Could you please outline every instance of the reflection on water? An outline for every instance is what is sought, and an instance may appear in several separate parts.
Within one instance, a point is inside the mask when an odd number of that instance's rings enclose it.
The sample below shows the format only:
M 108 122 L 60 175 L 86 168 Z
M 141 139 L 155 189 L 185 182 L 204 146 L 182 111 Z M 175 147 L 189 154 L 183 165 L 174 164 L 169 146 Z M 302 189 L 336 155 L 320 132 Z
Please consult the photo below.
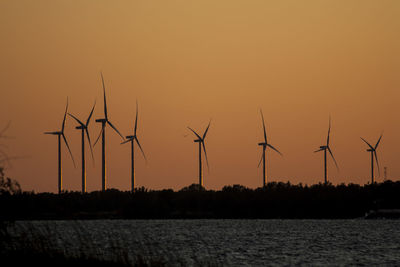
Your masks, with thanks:
M 63 251 L 68 255 L 75 256 L 84 254 L 100 258 L 111 259 L 122 255 L 132 260 L 137 255 L 146 258 L 162 259 L 172 265 L 194 265 L 206 263 L 232 265 L 311 264 L 342 264 L 384 264 L 395 265 L 400 262 L 400 221 L 380 220 L 373 221 L 359 220 L 96 220 L 94 221 L 49 221 L 17 222 L 14 234 L 18 236 L 24 233 L 29 235 L 25 238 L 34 238 L 41 235 L 42 246 L 49 246 Z

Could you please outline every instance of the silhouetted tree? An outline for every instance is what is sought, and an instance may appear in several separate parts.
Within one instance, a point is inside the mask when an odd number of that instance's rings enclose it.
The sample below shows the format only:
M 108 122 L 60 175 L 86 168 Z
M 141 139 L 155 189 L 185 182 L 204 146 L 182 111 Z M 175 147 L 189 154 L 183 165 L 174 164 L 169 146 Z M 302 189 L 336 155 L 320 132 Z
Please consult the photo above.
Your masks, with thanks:
M 201 188 L 195 183 L 176 192 L 170 189 L 160 190 L 150 190 L 143 188 L 138 189 L 133 193 L 129 191 L 123 192 L 113 189 L 92 192 L 84 194 L 77 192 L 66 192 L 62 194 L 42 193 L 37 194 L 26 192 L 18 193 L 6 193 L 0 195 L 0 203 L 2 210 L 0 217 L 15 219 L 98 219 L 102 218 L 151 219 L 202 218 L 258 218 L 262 219 L 271 218 L 353 218 L 362 217 L 372 209 L 400 209 L 400 182 L 387 181 L 383 183 L 369 184 L 363 186 L 354 184 L 345 185 L 319 184 L 309 186 L 300 184 L 294 185 L 288 183 L 276 182 L 268 183 L 265 188 L 250 189 L 240 185 L 225 186 L 221 191 L 208 190 Z M 14 192 L 18 192 L 20 188 L 7 185 L 14 184 L 5 179 L 7 188 L 13 188 Z
M 198 184 L 192 183 L 194 184 L 192 184 L 189 186 L 182 188 L 181 191 L 205 191 L 205 188 L 202 186 Z
M 20 193 L 21 189 L 20 184 L 15 180 L 10 179 L 12 178 L 5 177 L 4 168 L 5 164 L 10 164 L 10 160 L 14 158 L 10 158 L 3 148 L 7 146 L 2 143 L 0 143 L 0 195 L 7 194 L 13 194 Z M 10 136 L 7 136 L 6 133 L 11 123 L 12 122 L 8 122 L 6 126 L 1 130 L 0 131 L 0 138 L 1 140 L 10 138 Z
M 10 179 L 12 178 L 5 177 L 4 170 L 4 168 L 0 167 L 0 195 L 7 194 L 14 194 L 21 193 L 21 189 L 20 184 L 15 180 Z

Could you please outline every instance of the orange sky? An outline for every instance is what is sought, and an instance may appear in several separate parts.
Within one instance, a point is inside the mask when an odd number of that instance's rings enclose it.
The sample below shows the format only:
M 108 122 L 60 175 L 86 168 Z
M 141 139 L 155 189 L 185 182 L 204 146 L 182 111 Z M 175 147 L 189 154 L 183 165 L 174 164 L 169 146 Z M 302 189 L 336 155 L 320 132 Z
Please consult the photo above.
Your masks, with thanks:
M 399 94 L 400 82 L 400 1 L 350 1 L 267 1 L 263 0 L 175 1 L 25 1 L 3 0 L 0 4 L 0 79 L 1 83 L 0 126 L 12 122 L 8 134 L 16 138 L 2 141 L 8 145 L 8 154 L 29 157 L 15 161 L 6 173 L 20 182 L 24 190 L 57 192 L 57 140 L 55 136 L 47 136 L 42 132 L 59 130 L 67 96 L 70 100 L 70 111 L 85 120 L 95 99 L 98 104 L 93 118 L 102 116 L 102 92 L 99 72 L 103 71 L 106 83 L 110 119 L 124 135 L 132 133 L 136 98 L 140 108 L 138 135 L 148 157 L 147 166 L 137 151 L 137 185 L 155 189 L 168 188 L 179 189 L 197 181 L 197 148 L 187 126 L 203 132 L 209 119 L 213 119 L 206 142 L 210 165 L 210 173 L 205 172 L 204 182 L 205 188 L 218 189 L 230 184 L 241 184 L 253 188 L 262 185 L 261 170 L 257 166 L 261 153 L 262 129 L 259 108 L 263 109 L 270 142 L 284 154 L 283 158 L 272 152 L 268 153 L 269 180 L 312 184 L 323 180 L 323 154 L 312 152 L 325 143 L 329 114 L 332 118 L 331 146 L 340 167 L 340 173 L 329 160 L 329 179 L 333 184 L 353 182 L 364 184 L 370 180 L 370 159 L 360 135 L 374 144 L 383 130 L 384 134 L 378 153 L 382 170 L 387 165 L 389 178 L 397 181 L 400 174 L 399 154 L 400 144 Z M 124 190 L 130 189 L 129 145 L 120 145 L 121 138 L 108 130 L 108 186 Z M 75 170 L 64 146 L 64 189 L 80 190 L 80 135 L 73 120 L 67 119 L 66 134 L 78 164 Z M 87 187 L 89 191 L 101 189 L 101 148 L 99 144 L 95 149 L 95 168 L 88 159 Z M 90 128 L 91 138 L 96 139 L 101 127 L 93 122 Z

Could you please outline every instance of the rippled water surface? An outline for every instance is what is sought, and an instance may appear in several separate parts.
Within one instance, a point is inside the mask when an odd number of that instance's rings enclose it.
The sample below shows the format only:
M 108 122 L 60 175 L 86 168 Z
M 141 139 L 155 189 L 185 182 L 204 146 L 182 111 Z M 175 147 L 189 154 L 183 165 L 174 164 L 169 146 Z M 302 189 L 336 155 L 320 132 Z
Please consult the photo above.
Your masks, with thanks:
M 233 220 L 94 220 L 92 221 L 49 221 L 17 222 L 14 233 L 17 237 L 24 234 L 25 238 L 40 239 L 41 245 L 64 251 L 68 255 L 75 256 L 84 254 L 100 258 L 111 259 L 123 255 L 131 260 L 138 255 L 145 258 L 161 259 L 171 265 L 251 265 L 251 266 L 292 264 L 335 265 L 361 264 L 374 265 L 400 265 L 400 221 L 392 220 Z

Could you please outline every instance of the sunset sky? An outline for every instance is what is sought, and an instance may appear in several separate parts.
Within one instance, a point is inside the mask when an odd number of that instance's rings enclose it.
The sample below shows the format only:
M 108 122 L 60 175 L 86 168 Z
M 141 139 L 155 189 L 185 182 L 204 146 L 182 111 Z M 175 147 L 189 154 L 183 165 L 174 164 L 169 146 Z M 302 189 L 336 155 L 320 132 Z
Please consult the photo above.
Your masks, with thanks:
M 1 83 L 0 112 L 0 129 L 12 122 L 7 134 L 14 138 L 1 140 L 10 156 L 22 156 L 6 169 L 6 175 L 19 181 L 23 190 L 57 192 L 57 138 L 42 133 L 60 129 L 67 97 L 70 102 L 70 112 L 85 121 L 95 100 L 97 104 L 93 119 L 103 117 L 102 89 L 100 71 L 104 74 L 107 91 L 109 118 L 124 135 L 132 134 L 136 99 L 139 104 L 138 137 L 148 157 L 147 166 L 137 149 L 136 173 L 137 185 L 153 189 L 172 188 L 176 190 L 197 182 L 197 145 L 193 142 L 194 136 L 186 127 L 203 132 L 212 117 L 212 122 L 206 141 L 211 172 L 205 171 L 204 184 L 207 189 L 221 189 L 224 185 L 241 184 L 254 189 L 262 185 L 262 168 L 256 168 L 263 150 L 257 144 L 263 140 L 260 111 L 262 107 L 270 142 L 283 153 L 283 157 L 268 150 L 268 181 L 314 184 L 323 181 L 323 153 L 312 153 L 326 142 L 329 114 L 332 118 L 331 147 L 341 169 L 338 173 L 332 160 L 328 159 L 328 180 L 334 184 L 350 182 L 364 184 L 370 181 L 370 156 L 360 136 L 375 144 L 380 134 L 384 134 L 378 153 L 382 175 L 375 180 L 382 181 L 385 165 L 389 179 L 400 180 L 400 1 L 375 0 L 311 1 L 224 0 L 180 1 L 159 0 L 147 1 L 58 1 L 2 0 L 0 4 L 0 79 Z M 108 187 L 127 191 L 130 187 L 130 145 L 120 145 L 121 137 L 107 130 L 107 163 Z M 80 190 L 80 132 L 75 129 L 76 123 L 68 117 L 66 127 L 66 135 L 77 163 L 75 170 L 63 145 L 63 184 L 65 190 Z M 101 190 L 101 143 L 94 148 L 95 166 L 88 156 L 87 191 Z M 89 129 L 93 142 L 100 132 L 100 125 L 93 120 Z

